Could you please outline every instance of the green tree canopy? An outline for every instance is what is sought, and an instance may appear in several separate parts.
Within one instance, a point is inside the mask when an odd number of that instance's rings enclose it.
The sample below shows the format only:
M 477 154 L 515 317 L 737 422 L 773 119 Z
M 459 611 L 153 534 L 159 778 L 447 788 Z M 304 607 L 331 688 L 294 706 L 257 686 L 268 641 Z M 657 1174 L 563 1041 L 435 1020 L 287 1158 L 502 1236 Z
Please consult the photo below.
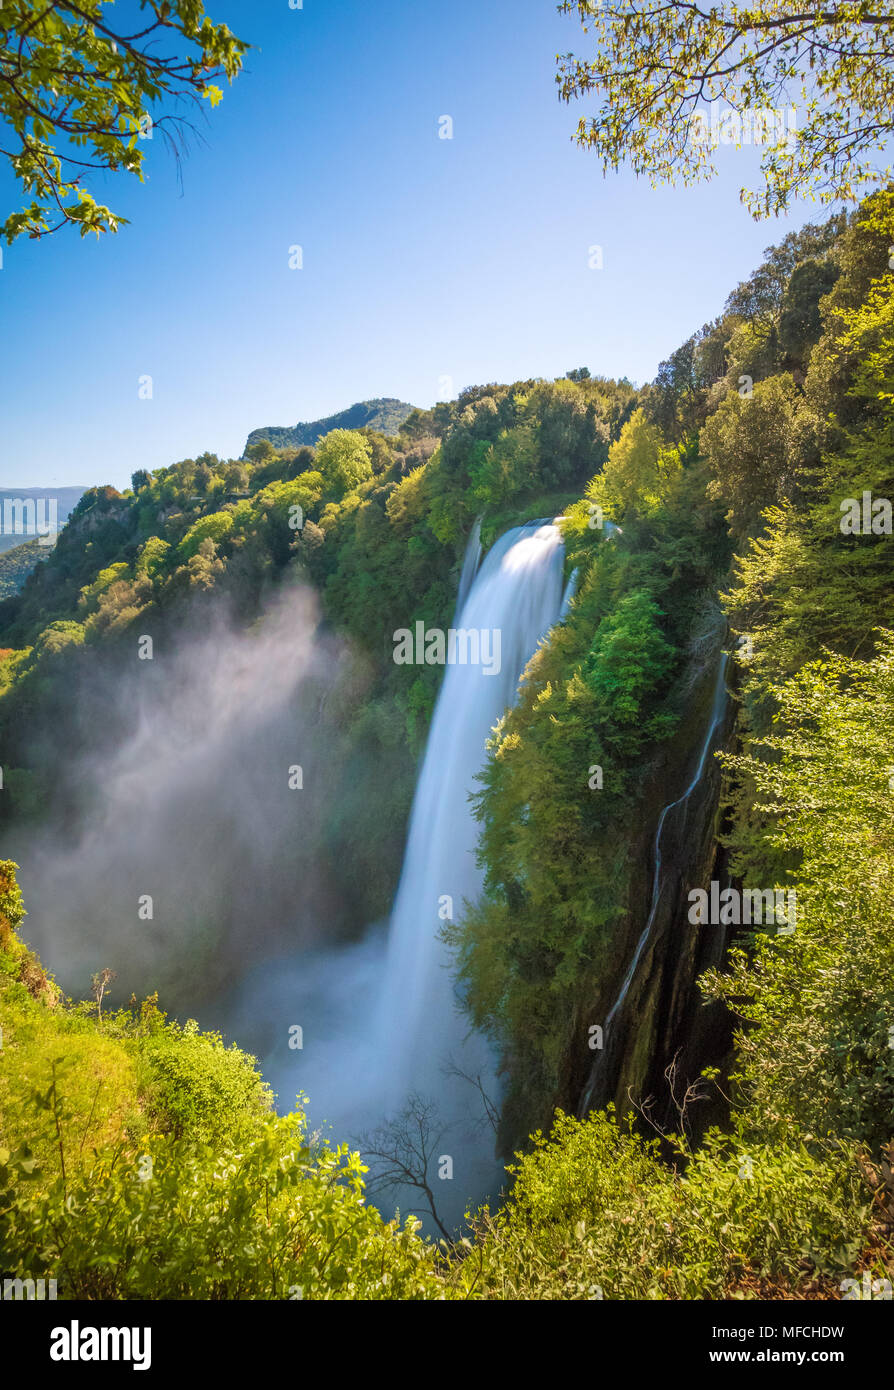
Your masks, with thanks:
M 648 421 L 642 409 L 637 409 L 623 427 L 618 439 L 612 446 L 603 472 L 594 479 L 587 493 L 587 497 L 608 508 L 612 514 L 622 519 L 630 510 L 641 513 L 647 510 L 649 503 L 656 500 L 659 489 L 659 457 L 662 446 L 662 438 L 659 430 Z
M 894 129 L 890 98 L 894 49 L 894 16 L 889 5 L 860 0 L 839 0 L 823 7 L 804 6 L 795 0 L 756 0 L 744 7 L 727 0 L 708 6 L 674 0 L 562 0 L 560 11 L 578 14 L 585 33 L 592 34 L 595 57 L 559 56 L 556 82 L 566 103 L 594 92 L 600 102 L 596 115 L 579 119 L 577 143 L 596 150 L 606 171 L 626 163 L 658 184 L 678 176 L 688 184 L 716 174 L 711 152 L 718 142 L 762 145 L 763 187 L 740 192 L 755 218 L 784 211 L 797 196 L 817 196 L 824 204 L 858 197 L 868 186 L 889 177 L 876 160 Z M 742 116 L 783 112 L 796 108 L 796 135 L 792 136 L 790 120 L 759 126 L 752 118 L 743 129 Z M 705 109 L 713 101 L 725 110 L 726 129 L 716 123 L 708 139 Z
M 141 0 L 140 12 L 149 12 L 132 32 L 122 24 L 109 0 L 56 0 L 36 6 L 32 0 L 5 0 L 0 9 L 0 148 L 31 201 L 8 216 L 0 229 L 9 243 L 23 233 L 37 238 L 68 225 L 78 226 L 81 234 L 115 231 L 125 220 L 94 200 L 83 181 L 93 171 L 128 171 L 142 179 L 143 143 L 157 129 L 177 153 L 182 151 L 189 126 L 181 115 L 157 114 L 164 99 L 218 102 L 222 94 L 215 79 L 236 77 L 248 45 L 234 36 L 225 24 L 213 24 L 199 0 Z M 164 48 L 172 39 L 179 47 L 171 51 Z
M 316 466 L 329 489 L 344 493 L 352 490 L 372 475 L 371 457 L 373 449 L 365 436 L 358 431 L 334 429 L 319 440 L 316 450 Z
M 709 486 L 709 496 L 721 498 L 729 506 L 728 519 L 735 530 L 744 533 L 758 529 L 762 510 L 790 493 L 797 457 L 797 393 L 790 377 L 780 374 L 757 384 L 751 397 L 731 392 L 709 419 L 701 433 L 701 446 L 715 473 L 715 478 Z

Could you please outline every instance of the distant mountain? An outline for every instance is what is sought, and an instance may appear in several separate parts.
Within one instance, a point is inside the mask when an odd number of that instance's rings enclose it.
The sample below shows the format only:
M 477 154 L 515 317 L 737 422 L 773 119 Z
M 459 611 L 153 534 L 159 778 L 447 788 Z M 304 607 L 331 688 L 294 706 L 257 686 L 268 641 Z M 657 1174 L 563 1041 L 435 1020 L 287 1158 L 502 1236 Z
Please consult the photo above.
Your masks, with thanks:
M 356 403 L 340 413 L 312 422 L 300 422 L 292 427 L 264 427 L 251 431 L 246 442 L 246 451 L 253 444 L 265 439 L 278 448 L 296 448 L 303 445 L 313 445 L 323 435 L 336 428 L 351 429 L 370 428 L 387 436 L 394 436 L 415 407 L 394 398 L 379 398 Z
M 20 591 L 27 577 L 38 563 L 46 559 L 51 552 L 51 547 L 42 546 L 36 538 L 3 550 L 0 554 L 0 601 L 12 597 Z
M 8 487 L 0 488 L 0 553 L 22 545 L 30 537 L 46 532 L 49 525 L 60 531 L 86 489 L 78 486 L 59 487 L 60 488 Z M 40 547 L 45 554 L 48 547 Z

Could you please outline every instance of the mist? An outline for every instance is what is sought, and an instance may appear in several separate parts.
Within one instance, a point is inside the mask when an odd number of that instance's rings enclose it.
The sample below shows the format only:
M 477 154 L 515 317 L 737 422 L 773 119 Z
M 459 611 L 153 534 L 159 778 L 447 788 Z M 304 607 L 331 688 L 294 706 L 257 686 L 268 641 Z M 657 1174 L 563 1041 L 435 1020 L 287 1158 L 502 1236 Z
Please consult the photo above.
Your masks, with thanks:
M 222 606 L 194 614 L 175 633 L 156 638 L 152 660 L 122 657 L 104 672 L 102 690 L 92 675 L 70 696 L 76 705 L 72 726 L 99 719 L 111 698 L 128 732 L 103 747 L 103 730 L 92 728 L 89 752 L 69 752 L 59 776 L 77 792 L 77 813 L 10 834 L 9 851 L 22 867 L 21 879 L 29 910 L 25 933 L 65 990 L 76 997 L 88 994 L 92 973 L 106 966 L 117 973 L 110 1004 L 161 990 L 161 1004 L 175 1011 L 194 1010 L 266 954 L 308 948 L 349 933 L 354 906 L 346 897 L 327 848 L 325 828 L 344 740 L 337 729 L 338 696 L 364 680 L 345 644 L 322 632 L 314 594 L 301 586 L 276 594 L 253 627 L 240 630 Z
M 482 890 L 483 872 L 476 859 L 478 828 L 468 803 L 492 727 L 515 697 L 521 671 L 561 611 L 563 550 L 557 526 L 535 522 L 505 533 L 481 564 L 477 535 L 470 542 L 458 619 L 464 629 L 496 631 L 507 659 L 498 670 L 448 662 L 407 827 L 401 827 L 402 873 L 389 898 L 390 920 L 370 925 L 369 903 L 348 888 L 369 836 L 369 816 L 385 815 L 387 757 L 361 733 L 371 677 L 349 646 L 322 629 L 315 596 L 301 585 L 278 590 L 253 626 L 241 629 L 222 606 L 198 607 L 174 632 L 158 631 L 150 660 L 140 660 L 142 638 L 121 647 L 114 664 L 89 662 L 84 683 L 72 689 L 72 728 L 107 717 L 110 736 L 93 727 L 86 749 L 66 762 L 56 821 L 20 835 L 15 851 L 30 912 L 26 934 L 68 992 L 86 996 L 94 971 L 115 971 L 111 1005 L 159 991 L 163 1009 L 194 1018 L 256 1055 L 283 1111 L 304 1095 L 311 1125 L 385 1159 L 381 1206 L 415 1211 L 413 1188 L 386 1180 L 402 1136 L 425 1129 L 440 1176 L 437 1220 L 456 1230 L 469 1203 L 498 1195 L 504 1174 L 495 1156 L 494 1118 L 501 1099 L 496 1057 L 462 1012 L 440 926 Z M 359 777 L 369 784 L 365 811 L 354 798 Z

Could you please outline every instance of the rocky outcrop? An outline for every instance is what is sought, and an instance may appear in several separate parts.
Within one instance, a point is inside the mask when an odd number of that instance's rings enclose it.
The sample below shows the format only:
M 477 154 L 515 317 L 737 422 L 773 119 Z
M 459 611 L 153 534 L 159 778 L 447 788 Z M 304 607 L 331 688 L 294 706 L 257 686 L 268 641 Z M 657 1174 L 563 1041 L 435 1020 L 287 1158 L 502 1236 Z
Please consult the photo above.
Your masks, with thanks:
M 723 928 L 690 925 L 688 892 L 726 874 L 725 856 L 718 842 L 721 772 L 714 751 L 729 744 L 735 722 L 735 705 L 727 686 L 732 672 L 721 652 L 724 631 L 715 624 L 712 640 L 697 642 L 679 690 L 687 711 L 660 765 L 650 770 L 642 804 L 655 809 L 632 842 L 627 910 L 617 937 L 611 970 L 575 1031 L 576 1038 L 587 1039 L 593 1023 L 605 1028 L 601 1050 L 581 1049 L 569 1059 L 561 1104 L 582 1114 L 614 1101 L 620 1111 L 654 1096 L 654 1116 L 660 1124 L 674 1108 L 663 1072 L 676 1057 L 679 1095 L 707 1062 L 722 1056 L 729 1046 L 729 1022 L 720 1007 L 703 1003 L 694 983 L 703 970 L 721 960 L 727 943 Z M 660 864 L 655 901 L 656 835 L 662 810 L 668 807 L 660 832 Z M 686 794 L 698 771 L 708 729 L 716 721 L 701 776 Z M 605 1024 L 623 992 L 623 1001 L 606 1029 Z M 626 978 L 634 960 L 637 964 L 624 994 Z M 647 940 L 641 939 L 651 916 Z

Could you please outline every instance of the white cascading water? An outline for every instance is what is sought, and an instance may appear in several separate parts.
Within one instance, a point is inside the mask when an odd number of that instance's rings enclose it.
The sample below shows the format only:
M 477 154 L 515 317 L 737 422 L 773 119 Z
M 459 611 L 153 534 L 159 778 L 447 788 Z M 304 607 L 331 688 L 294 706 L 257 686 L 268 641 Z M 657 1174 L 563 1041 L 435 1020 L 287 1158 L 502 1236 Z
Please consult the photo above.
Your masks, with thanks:
M 336 950 L 314 951 L 278 963 L 275 980 L 264 967 L 244 982 L 234 1020 L 262 1011 L 303 1025 L 302 1050 L 291 1051 L 282 1027 L 276 1047 L 264 1058 L 263 1071 L 287 1109 L 299 1088 L 307 1093 L 310 1122 L 330 1130 L 333 1140 L 359 1142 L 376 1127 L 397 1117 L 411 1095 L 433 1105 L 434 1158 L 451 1155 L 453 1181 L 435 1182 L 439 1215 L 452 1227 L 459 1227 L 468 1204 L 498 1195 L 503 1178 L 479 1085 L 495 1105 L 499 1100 L 494 1059 L 485 1039 L 472 1031 L 455 993 L 449 949 L 441 938 L 447 901 L 452 900 L 453 919 L 461 920 L 465 902 L 478 899 L 484 876 L 475 859 L 479 830 L 469 799 L 486 760 L 486 743 L 504 710 L 515 702 L 520 676 L 539 643 L 563 612 L 563 546 L 558 525 L 537 521 L 504 534 L 482 561 L 477 524 L 468 543 L 454 628 L 488 633 L 490 654 L 494 634 L 499 632 L 499 670 L 487 675 L 488 663 L 446 665 L 413 803 L 401 878 L 386 933 L 378 924 L 358 943 Z M 391 1188 L 379 1205 L 424 1214 L 415 1191 Z
M 468 1020 L 458 1008 L 450 971 L 450 954 L 440 938 L 446 912 L 460 919 L 465 901 L 475 902 L 481 891 L 483 875 L 475 860 L 479 828 L 468 802 L 486 758 L 485 744 L 504 709 L 514 703 L 520 676 L 538 644 L 559 616 L 562 603 L 563 546 L 557 525 L 536 523 L 509 531 L 489 551 L 453 624 L 460 629 L 500 633 L 500 670 L 491 675 L 480 665 L 448 665 L 438 698 L 412 810 L 404 864 L 390 924 L 379 1026 L 386 1101 L 392 1107 L 413 1091 L 431 1095 L 450 1119 L 457 1116 L 452 1094 L 463 1087 L 445 1083 L 443 1068 L 447 1061 L 493 1085 L 492 1064 L 484 1039 L 470 1034 Z M 470 1105 L 477 1100 L 472 1088 L 465 1082 Z

